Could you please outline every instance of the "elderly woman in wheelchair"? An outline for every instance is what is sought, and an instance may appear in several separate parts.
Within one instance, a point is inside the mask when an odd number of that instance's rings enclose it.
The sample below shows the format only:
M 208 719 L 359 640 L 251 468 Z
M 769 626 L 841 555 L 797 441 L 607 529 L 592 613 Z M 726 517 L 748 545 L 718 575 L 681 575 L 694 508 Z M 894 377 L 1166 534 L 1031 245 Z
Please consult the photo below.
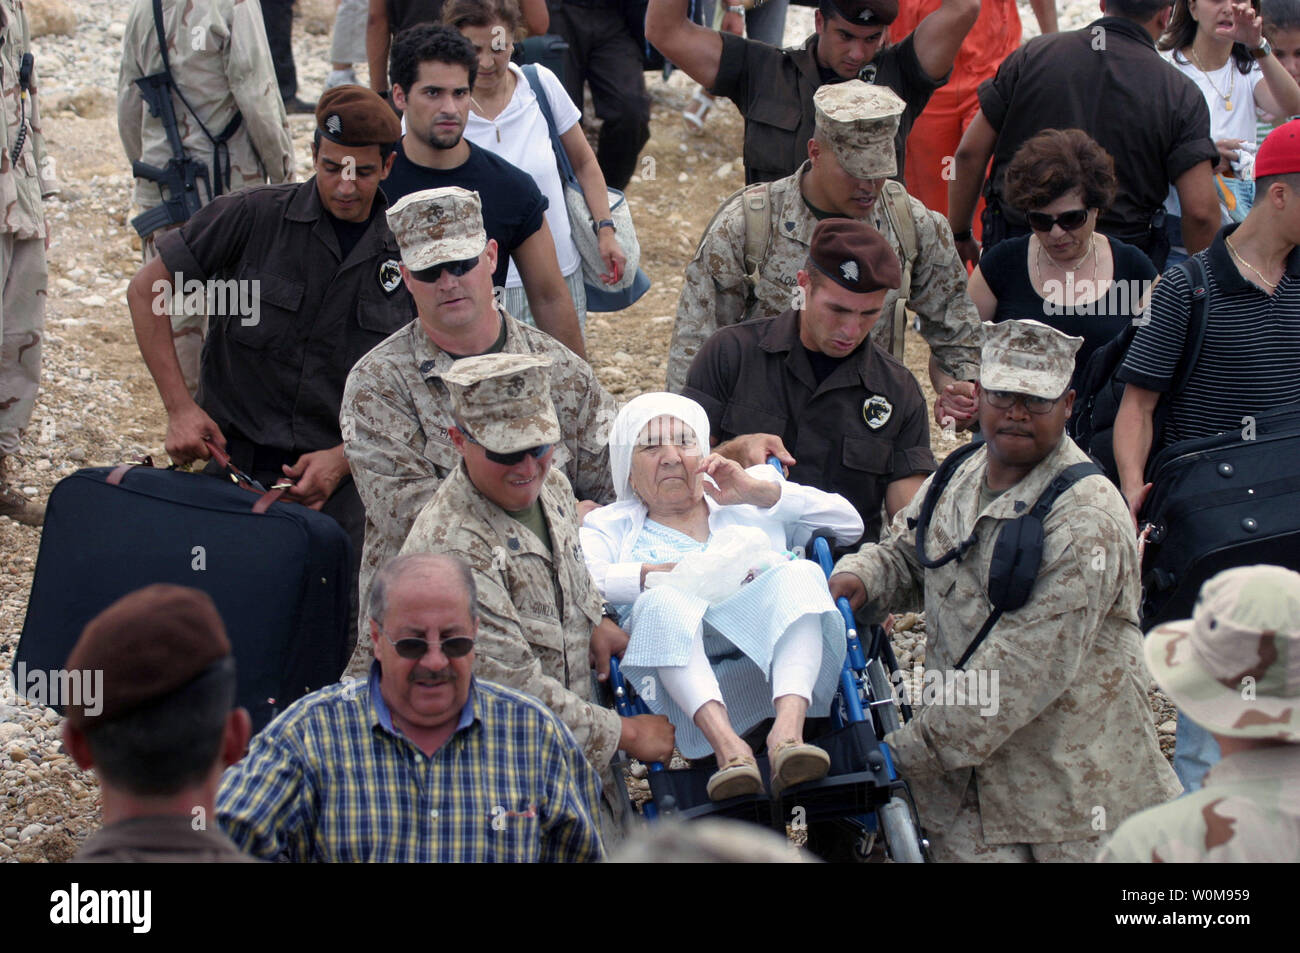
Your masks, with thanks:
M 699 404 L 674 394 L 646 394 L 632 400 L 618 415 L 611 436 L 610 461 L 619 501 L 587 515 L 580 535 L 587 566 L 607 601 L 614 604 L 630 637 L 622 672 L 652 711 L 668 716 L 676 728 L 678 749 L 688 760 L 716 754 L 719 767 L 707 786 L 713 801 L 762 792 L 762 779 L 752 749 L 741 737 L 765 719 L 776 717 L 766 740 L 773 791 L 825 776 L 830 761 L 825 751 L 802 740 L 805 718 L 827 715 L 847 647 L 844 624 L 829 595 L 824 575 L 814 562 L 792 558 L 788 550 L 821 529 L 830 530 L 840 546 L 856 542 L 864 528 L 859 515 L 843 497 L 785 481 L 773 466 L 748 468 L 709 452 L 709 423 Z

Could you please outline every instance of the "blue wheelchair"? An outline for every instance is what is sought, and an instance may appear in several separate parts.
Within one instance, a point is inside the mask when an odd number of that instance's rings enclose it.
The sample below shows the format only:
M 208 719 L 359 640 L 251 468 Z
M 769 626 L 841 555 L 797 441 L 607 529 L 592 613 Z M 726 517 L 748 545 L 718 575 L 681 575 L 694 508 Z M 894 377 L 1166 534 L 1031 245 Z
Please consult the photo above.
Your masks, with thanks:
M 706 786 L 713 769 L 706 761 L 686 769 L 670 770 L 658 763 L 648 765 L 650 800 L 642 804 L 642 813 L 650 822 L 666 814 L 684 818 L 727 817 L 766 826 L 783 835 L 790 829 L 807 831 L 807 848 L 827 860 L 867 861 L 881 835 L 888 855 L 894 862 L 921 863 L 926 861 L 926 843 L 921 837 L 909 788 L 896 770 L 888 747 L 881 739 L 911 717 L 910 707 L 895 700 L 891 678 L 898 669 L 888 637 L 881 626 L 872 626 L 866 646 L 860 641 L 854 616 L 846 598 L 836 602 L 846 624 L 848 647 L 838 690 L 831 707 L 829 732 L 810 741 L 827 751 L 832 761 L 826 777 L 788 788 L 773 796 L 757 793 L 714 803 L 708 798 Z M 611 659 L 610 683 L 618 713 L 626 717 L 649 713 L 649 707 L 628 687 L 615 659 Z M 834 564 L 827 536 L 815 534 L 806 547 L 808 557 L 817 559 L 828 579 Z M 756 757 L 768 791 L 771 774 L 766 756 Z

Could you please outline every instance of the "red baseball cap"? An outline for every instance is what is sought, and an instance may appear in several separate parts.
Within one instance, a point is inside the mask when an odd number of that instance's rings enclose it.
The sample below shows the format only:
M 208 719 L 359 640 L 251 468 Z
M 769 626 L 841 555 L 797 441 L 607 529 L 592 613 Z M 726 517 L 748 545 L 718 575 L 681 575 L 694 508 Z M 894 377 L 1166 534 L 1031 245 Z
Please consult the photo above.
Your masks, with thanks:
M 1255 161 L 1254 174 L 1257 179 L 1267 176 L 1300 172 L 1300 119 L 1294 119 L 1273 130 L 1259 147 Z

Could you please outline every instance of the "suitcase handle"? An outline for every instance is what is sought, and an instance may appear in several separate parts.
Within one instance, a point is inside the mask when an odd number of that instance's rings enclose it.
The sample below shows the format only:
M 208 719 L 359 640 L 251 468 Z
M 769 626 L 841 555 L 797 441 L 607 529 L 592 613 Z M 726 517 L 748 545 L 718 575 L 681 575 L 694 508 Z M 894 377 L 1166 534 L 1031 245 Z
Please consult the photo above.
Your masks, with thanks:
M 246 474 L 232 463 L 229 455 L 209 438 L 204 437 L 204 442 L 216 463 L 231 475 L 235 483 L 243 488 L 259 494 L 259 498 L 251 509 L 256 514 L 265 513 L 273 503 L 280 499 L 288 488 L 292 487 L 292 483 L 288 481 L 274 485 L 269 491 L 258 482 Z

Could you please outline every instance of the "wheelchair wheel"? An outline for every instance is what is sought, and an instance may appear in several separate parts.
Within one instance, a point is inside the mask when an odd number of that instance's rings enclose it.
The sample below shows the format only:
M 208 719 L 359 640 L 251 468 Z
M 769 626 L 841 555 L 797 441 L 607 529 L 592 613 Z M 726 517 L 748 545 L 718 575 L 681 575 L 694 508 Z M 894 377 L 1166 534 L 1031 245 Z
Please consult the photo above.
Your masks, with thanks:
M 877 812 L 891 859 L 897 863 L 924 863 L 925 860 L 918 832 L 908 805 L 901 797 L 895 796 Z
M 873 705 L 873 711 L 878 718 L 882 737 L 902 726 L 898 705 L 894 702 L 895 696 L 892 684 L 880 659 L 876 658 L 871 660 L 867 665 L 866 672 L 873 700 L 877 702 L 889 700 L 890 704 Z

